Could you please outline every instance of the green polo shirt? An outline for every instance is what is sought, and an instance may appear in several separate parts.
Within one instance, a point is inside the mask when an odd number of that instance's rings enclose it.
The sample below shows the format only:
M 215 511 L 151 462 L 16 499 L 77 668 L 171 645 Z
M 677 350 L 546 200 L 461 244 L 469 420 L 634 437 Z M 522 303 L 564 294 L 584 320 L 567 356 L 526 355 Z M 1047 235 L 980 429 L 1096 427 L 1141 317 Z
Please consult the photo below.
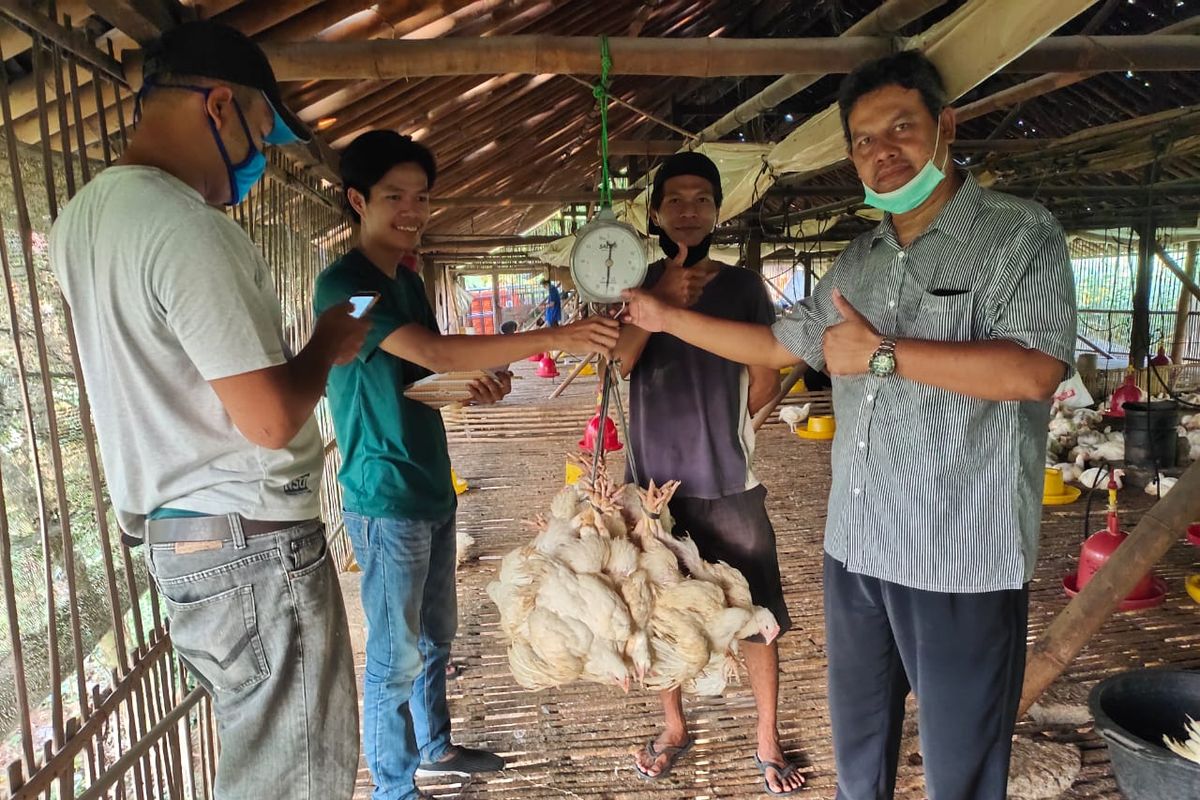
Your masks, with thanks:
M 317 315 L 358 292 L 375 291 L 381 296 L 369 314 L 372 326 L 358 357 L 348 364 L 332 368 L 328 380 L 328 399 L 342 461 L 338 477 L 342 486 L 344 509 L 366 516 L 415 519 L 438 519 L 447 515 L 456 507 L 445 431 L 439 411 L 403 397 L 403 387 L 432 373 L 427 369 L 387 353 L 379 346 L 390 333 L 405 325 L 418 324 L 438 333 L 437 321 L 418 276 L 402 266 L 392 280 L 357 250 L 352 250 L 322 272 L 317 279 L 314 304 Z

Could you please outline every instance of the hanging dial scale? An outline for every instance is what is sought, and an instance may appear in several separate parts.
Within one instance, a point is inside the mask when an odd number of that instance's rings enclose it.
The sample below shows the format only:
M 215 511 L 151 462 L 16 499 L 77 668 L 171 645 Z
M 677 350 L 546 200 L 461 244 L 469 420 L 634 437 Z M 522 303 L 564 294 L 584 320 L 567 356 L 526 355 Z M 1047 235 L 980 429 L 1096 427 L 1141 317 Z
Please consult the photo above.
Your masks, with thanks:
M 590 303 L 609 304 L 622 302 L 621 293 L 626 290 L 640 287 L 645 280 L 647 269 L 645 249 L 640 237 L 633 227 L 618 220 L 610 207 L 603 207 L 592 220 L 576 232 L 576 240 L 570 255 L 570 270 L 572 278 L 582 298 Z
M 623 291 L 640 287 L 646 278 L 647 262 L 645 248 L 637 231 L 630 225 L 618 220 L 612 210 L 612 178 L 609 170 L 608 123 L 607 110 L 610 97 L 608 93 L 609 77 L 612 64 L 607 37 L 601 37 L 601 79 L 592 91 L 599 105 L 601 127 L 600 140 L 601 161 L 600 210 L 589 222 L 577 231 L 570 258 L 570 274 L 582 299 L 593 304 L 621 304 Z

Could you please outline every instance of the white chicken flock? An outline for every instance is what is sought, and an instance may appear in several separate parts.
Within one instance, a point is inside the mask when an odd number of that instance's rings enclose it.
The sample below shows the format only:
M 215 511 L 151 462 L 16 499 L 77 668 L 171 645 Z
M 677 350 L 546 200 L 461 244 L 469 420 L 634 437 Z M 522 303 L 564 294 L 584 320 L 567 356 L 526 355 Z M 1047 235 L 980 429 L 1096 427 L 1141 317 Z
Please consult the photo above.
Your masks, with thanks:
M 586 479 L 557 493 L 551 504 L 551 517 L 534 520 L 535 538 L 504 556 L 497 579 L 486 590 L 499 609 L 512 675 L 523 688 L 542 689 L 582 681 L 619 686 L 627 692 L 634 681 L 652 691 L 680 687 L 689 694 L 719 695 L 737 674 L 737 641 L 760 632 L 769 643 L 778 633 L 779 627 L 770 610 L 753 605 L 745 576 L 726 564 L 704 562 L 690 537 L 675 538 L 667 506 L 678 482 L 643 490 L 632 484 L 614 485 L 601 473 L 592 485 Z
M 1104 488 L 1108 481 L 1108 464 L 1124 461 L 1125 445 L 1123 433 L 1103 426 L 1104 418 L 1100 412 L 1089 409 L 1071 409 L 1055 404 L 1048 432 L 1046 458 L 1046 466 L 1061 470 L 1065 482 L 1078 482 L 1086 488 Z M 1200 457 L 1200 413 L 1181 414 L 1178 437 L 1187 441 L 1186 448 L 1192 461 Z M 1152 485 L 1145 490 L 1151 494 L 1166 493 L 1174 483 L 1174 479 L 1164 477 L 1160 485 Z M 1192 405 L 1200 405 L 1200 394 L 1184 395 L 1181 400 Z M 1119 489 L 1123 485 L 1124 470 L 1113 469 Z

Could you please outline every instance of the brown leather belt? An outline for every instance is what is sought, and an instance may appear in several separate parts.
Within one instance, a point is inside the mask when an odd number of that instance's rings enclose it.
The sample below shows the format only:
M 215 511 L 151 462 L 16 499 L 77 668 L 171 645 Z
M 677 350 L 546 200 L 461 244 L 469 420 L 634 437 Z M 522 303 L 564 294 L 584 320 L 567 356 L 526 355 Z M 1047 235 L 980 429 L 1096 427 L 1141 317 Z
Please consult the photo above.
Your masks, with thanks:
M 267 521 L 246 519 L 237 514 L 221 516 L 186 517 L 152 520 L 148 521 L 145 542 L 150 545 L 185 542 L 210 542 L 237 541 L 239 528 L 241 538 L 270 534 L 317 520 Z

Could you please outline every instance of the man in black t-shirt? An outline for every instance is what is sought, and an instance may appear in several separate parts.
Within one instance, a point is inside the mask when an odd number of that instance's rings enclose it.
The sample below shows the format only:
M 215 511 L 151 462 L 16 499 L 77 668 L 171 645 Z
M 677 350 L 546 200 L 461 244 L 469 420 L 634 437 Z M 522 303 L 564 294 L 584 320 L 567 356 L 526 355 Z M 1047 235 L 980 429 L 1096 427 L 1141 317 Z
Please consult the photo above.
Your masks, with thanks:
M 773 398 L 780 385 L 776 370 L 745 366 L 707 353 L 667 334 L 650 334 L 633 326 L 624 326 L 616 352 L 623 374 L 630 376 L 630 443 L 642 483 L 680 480 L 680 486 L 669 507 L 679 533 L 688 532 L 707 561 L 724 561 L 745 574 L 754 602 L 773 611 L 782 634 L 791 627 L 783 596 L 773 530 L 765 509 L 765 490 L 751 471 L 755 437 L 750 416 Z M 770 325 L 776 317 L 761 277 L 748 270 L 724 265 L 707 258 L 721 200 L 720 174 L 712 161 L 702 154 L 689 152 L 674 155 L 658 169 L 651 196 L 651 233 L 656 233 L 668 259 L 651 265 L 644 287 L 668 302 L 716 317 Z M 805 781 L 783 752 L 777 728 L 778 646 L 759 635 L 741 643 L 758 711 L 756 763 L 763 772 L 766 790 L 786 795 L 799 789 Z M 662 733 L 635 754 L 635 768 L 642 779 L 660 779 L 669 774 L 676 760 L 692 746 L 679 690 L 662 692 L 666 725 Z

